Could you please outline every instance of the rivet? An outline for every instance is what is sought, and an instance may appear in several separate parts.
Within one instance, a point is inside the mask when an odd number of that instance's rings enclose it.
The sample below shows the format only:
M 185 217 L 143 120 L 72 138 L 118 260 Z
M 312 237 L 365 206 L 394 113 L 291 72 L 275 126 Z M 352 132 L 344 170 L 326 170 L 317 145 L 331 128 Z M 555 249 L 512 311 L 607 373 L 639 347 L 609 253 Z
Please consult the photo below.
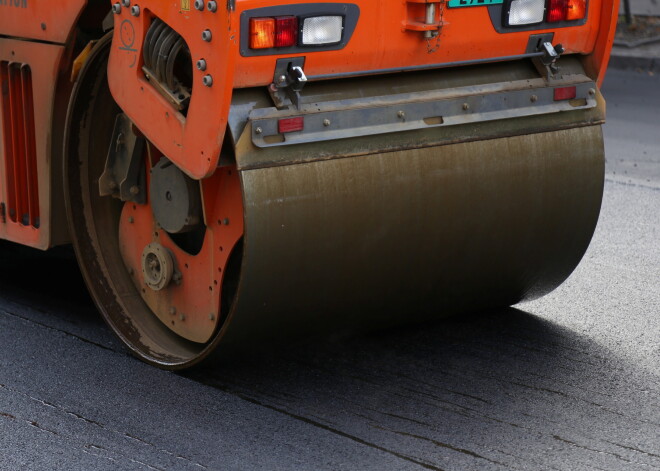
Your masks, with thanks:
M 261 134 L 263 131 L 261 127 L 257 127 L 255 130 L 256 135 L 257 134 Z
M 197 61 L 196 65 L 197 69 L 201 71 L 205 71 L 207 68 L 207 64 L 205 60 L 206 59 L 201 59 Z
M 530 101 L 534 103 L 534 101 L 535 103 L 538 99 L 537 95 L 533 95 L 530 97 Z
M 204 10 L 204 1 L 202 0 L 195 0 L 194 4 L 194 8 L 197 10 L 202 11 Z
M 207 9 L 211 12 L 215 13 L 217 10 L 217 2 L 215 1 L 209 1 L 207 4 Z
M 112 10 L 114 14 L 120 14 L 121 12 L 121 5 L 120 3 L 116 3 L 112 5 Z
M 287 79 L 288 78 L 284 75 L 280 75 L 278 78 L 278 83 L 283 84 L 281 83 L 286 83 Z
M 138 17 L 140 14 L 140 7 L 137 5 L 133 5 L 135 6 L 131 7 L 131 14 L 136 17 Z
M 405 112 L 401 110 L 400 112 L 399 110 L 397 114 L 398 118 L 403 119 L 405 118 Z
M 211 75 L 205 75 L 202 80 L 204 85 L 207 87 L 211 87 L 213 84 L 213 79 Z
M 130 216 L 129 215 L 128 222 L 132 224 L 133 222 L 134 224 L 134 217 Z
M 323 121 L 323 125 L 327 127 L 330 126 L 331 122 L 329 119 L 324 119 Z
M 468 111 L 470 107 L 468 103 L 463 103 L 462 108 L 462 109 Z
M 212 39 L 212 34 L 210 30 L 208 29 L 207 29 L 202 32 L 202 37 L 203 41 L 208 42 L 210 42 Z

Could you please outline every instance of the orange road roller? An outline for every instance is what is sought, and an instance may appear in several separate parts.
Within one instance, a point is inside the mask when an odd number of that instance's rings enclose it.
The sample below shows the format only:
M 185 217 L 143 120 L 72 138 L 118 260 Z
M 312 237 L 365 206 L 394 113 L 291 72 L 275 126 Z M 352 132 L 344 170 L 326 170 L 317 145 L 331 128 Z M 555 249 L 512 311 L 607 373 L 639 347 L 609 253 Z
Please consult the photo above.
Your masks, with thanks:
M 303 2 L 299 0 L 59 0 L 0 0 L 0 238 L 42 249 L 72 242 L 90 292 L 107 323 L 137 357 L 167 370 L 190 367 L 208 357 L 294 337 L 313 336 L 340 329 L 370 328 L 510 305 L 547 294 L 569 276 L 585 252 L 597 222 L 603 192 L 604 158 L 602 131 L 606 107 L 599 90 L 608 61 L 617 18 L 618 0 L 368 0 Z

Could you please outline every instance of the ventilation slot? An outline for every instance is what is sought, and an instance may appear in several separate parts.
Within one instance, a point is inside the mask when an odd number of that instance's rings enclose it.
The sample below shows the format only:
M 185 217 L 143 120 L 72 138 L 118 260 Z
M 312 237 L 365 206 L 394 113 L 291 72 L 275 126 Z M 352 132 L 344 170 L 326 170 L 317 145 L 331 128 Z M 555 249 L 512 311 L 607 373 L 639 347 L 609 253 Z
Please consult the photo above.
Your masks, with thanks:
M 35 138 L 34 110 L 31 71 L 29 65 L 3 61 L 0 64 L 0 79 L 1 95 L 0 104 L 2 108 L 6 187 L 7 200 L 5 211 L 10 221 L 26 226 L 39 227 L 39 209 Z

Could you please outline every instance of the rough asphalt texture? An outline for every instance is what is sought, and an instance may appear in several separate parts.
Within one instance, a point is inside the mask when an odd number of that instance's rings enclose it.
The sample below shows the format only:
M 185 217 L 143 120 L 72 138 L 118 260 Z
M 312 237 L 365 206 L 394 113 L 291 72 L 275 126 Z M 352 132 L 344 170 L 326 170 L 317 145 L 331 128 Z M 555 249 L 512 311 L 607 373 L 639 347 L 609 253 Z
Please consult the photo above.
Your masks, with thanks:
M 5 243 L 0 250 L 0 470 L 100 470 L 133 469 L 210 470 L 339 470 L 660 470 L 660 137 L 656 109 L 660 99 L 660 77 L 616 71 L 609 74 L 604 89 L 609 104 L 606 133 L 607 171 L 603 209 L 594 240 L 581 265 L 564 285 L 543 299 L 501 311 L 365 335 L 334 337 L 314 346 L 296 346 L 216 370 L 177 374 L 158 370 L 133 359 L 104 326 L 87 295 L 70 251 L 60 249 L 46 255 Z

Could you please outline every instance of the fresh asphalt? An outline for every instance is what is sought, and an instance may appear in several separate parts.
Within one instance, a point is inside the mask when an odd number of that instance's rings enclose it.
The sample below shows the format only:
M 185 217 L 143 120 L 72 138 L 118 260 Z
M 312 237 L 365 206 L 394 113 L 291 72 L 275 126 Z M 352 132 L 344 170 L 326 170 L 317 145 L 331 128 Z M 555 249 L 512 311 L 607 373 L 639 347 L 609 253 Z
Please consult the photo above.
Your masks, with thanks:
M 660 470 L 660 131 L 657 107 L 660 102 L 660 76 L 611 70 L 603 89 L 608 102 L 608 122 L 605 127 L 607 166 L 604 202 L 598 228 L 584 260 L 565 284 L 545 298 L 497 312 L 483 313 L 425 325 L 359 335 L 336 336 L 312 345 L 300 345 L 254 357 L 210 371 L 179 374 L 157 370 L 131 357 L 103 324 L 86 292 L 69 249 L 61 249 L 45 254 L 4 243 L 0 251 L 0 470 L 114 470 L 118 469 L 227 470 L 340 470 Z

